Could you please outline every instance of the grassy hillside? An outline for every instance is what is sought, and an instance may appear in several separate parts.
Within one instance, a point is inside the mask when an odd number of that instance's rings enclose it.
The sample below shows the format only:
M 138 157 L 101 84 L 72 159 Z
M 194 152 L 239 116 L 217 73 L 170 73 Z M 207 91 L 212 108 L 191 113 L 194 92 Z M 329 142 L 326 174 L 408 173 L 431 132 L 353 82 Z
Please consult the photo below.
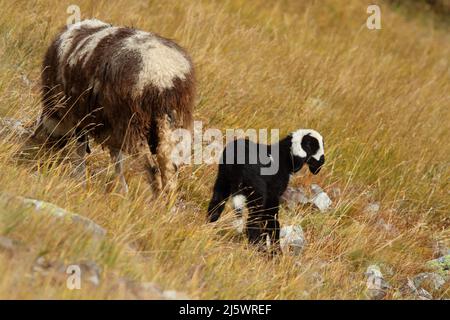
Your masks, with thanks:
M 271 260 L 249 247 L 243 236 L 236 235 L 230 226 L 233 216 L 231 210 L 215 225 L 205 224 L 205 215 L 217 166 L 199 165 L 183 168 L 178 192 L 153 200 L 142 176 L 131 168 L 127 172 L 131 192 L 126 196 L 104 190 L 112 170 L 106 152 L 96 145 L 88 159 L 87 186 L 71 176 L 73 168 L 69 160 L 54 165 L 53 158 L 45 157 L 37 161 L 19 161 L 15 155 L 23 142 L 11 135 L 0 139 L 0 235 L 20 242 L 13 251 L 0 250 L 0 298 L 129 298 L 133 295 L 119 284 L 121 278 L 158 283 L 161 287 L 182 291 L 192 298 L 282 299 L 365 298 L 366 279 L 364 273 L 369 264 L 379 264 L 392 287 L 386 298 L 399 298 L 399 291 L 409 277 L 426 270 L 425 262 L 436 257 L 436 243 L 450 246 L 449 160 L 450 150 L 450 37 L 448 25 L 437 23 L 435 14 L 413 16 L 388 2 L 379 1 L 382 13 L 382 30 L 366 29 L 367 0 L 282 1 L 124 1 L 78 1 L 82 18 L 96 17 L 109 22 L 153 31 L 177 41 L 191 53 L 197 69 L 198 85 L 195 119 L 203 121 L 204 128 L 279 128 L 283 135 L 298 128 L 314 128 L 324 135 L 327 163 L 319 175 L 313 177 L 305 169 L 292 180 L 292 185 L 308 187 L 315 182 L 331 193 L 338 188 L 342 191 L 333 197 L 333 209 L 325 214 L 311 208 L 281 209 L 281 224 L 301 224 L 309 243 L 301 256 L 282 256 Z M 36 118 L 40 110 L 39 83 L 41 61 L 47 45 L 68 17 L 66 9 L 73 1 L 0 1 L 0 116 L 28 120 Z M 101 284 L 71 291 L 51 274 L 33 274 L 36 258 L 41 257 L 68 265 L 83 260 L 94 261 L 102 270 Z M 78 226 L 49 217 L 30 215 L 31 211 L 12 199 L 16 195 L 47 201 L 91 219 L 107 230 L 107 237 L 99 243 Z M 365 212 L 366 205 L 379 202 L 381 210 L 375 216 Z M 434 297 L 450 298 L 448 282 Z M 380 226 L 381 218 L 390 228 Z

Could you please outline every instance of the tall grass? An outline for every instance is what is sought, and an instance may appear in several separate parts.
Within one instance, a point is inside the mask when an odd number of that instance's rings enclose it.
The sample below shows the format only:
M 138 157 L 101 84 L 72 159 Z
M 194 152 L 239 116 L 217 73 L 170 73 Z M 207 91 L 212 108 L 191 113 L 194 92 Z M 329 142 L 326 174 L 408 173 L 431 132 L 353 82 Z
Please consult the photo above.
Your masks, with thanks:
M 386 276 L 393 288 L 386 298 L 396 298 L 406 279 L 425 269 L 425 262 L 434 257 L 433 245 L 437 240 L 449 244 L 450 205 L 449 200 L 450 58 L 450 39 L 448 25 L 435 26 L 435 16 L 429 13 L 419 19 L 380 1 L 382 13 L 382 30 L 366 29 L 367 1 L 261 1 L 83 1 L 79 0 L 82 18 L 96 17 L 115 24 L 133 26 L 173 38 L 190 52 L 197 68 L 198 86 L 195 119 L 203 121 L 204 128 L 279 128 L 283 134 L 298 128 L 313 128 L 324 134 L 327 163 L 319 175 L 312 177 L 304 170 L 294 178 L 293 184 L 307 187 L 314 181 L 329 191 L 338 187 L 341 191 L 329 213 L 319 213 L 311 208 L 281 209 L 281 224 L 302 224 L 309 244 L 301 256 L 268 259 L 247 245 L 244 237 L 236 235 L 230 226 L 233 216 L 230 209 L 217 225 L 205 224 L 205 215 L 216 168 L 205 164 L 182 168 L 179 191 L 151 201 L 150 191 L 140 173 L 129 169 L 130 193 L 126 196 L 104 191 L 111 170 L 108 158 L 98 145 L 88 159 L 89 176 L 86 186 L 72 176 L 73 167 L 68 160 L 54 166 L 51 158 L 19 162 L 15 156 L 22 142 L 9 135 L 0 140 L 0 190 L 4 196 L 0 197 L 0 233 L 21 242 L 23 248 L 10 255 L 0 250 L 0 298 L 132 298 L 126 290 L 117 290 L 117 279 L 125 277 L 139 281 L 154 281 L 164 287 L 183 291 L 193 298 L 281 299 L 364 298 L 365 281 L 364 272 L 369 264 L 376 263 L 386 267 Z M 41 61 L 47 45 L 68 17 L 66 10 L 72 1 L 0 1 L 0 115 L 28 120 L 36 118 L 40 110 L 39 81 Z M 39 255 L 69 264 L 84 259 L 95 261 L 103 270 L 100 286 L 69 291 L 64 282 L 50 281 L 48 277 L 33 277 L 31 272 L 34 261 Z M 104 227 L 108 233 L 101 245 L 93 246 L 85 232 L 77 227 L 48 218 L 30 216 L 27 209 L 8 199 L 12 194 L 45 200 L 88 217 Z M 382 205 L 376 218 L 363 210 L 368 203 L 376 201 Z M 394 232 L 380 228 L 380 218 L 394 226 Z M 448 284 L 435 297 L 450 297 Z

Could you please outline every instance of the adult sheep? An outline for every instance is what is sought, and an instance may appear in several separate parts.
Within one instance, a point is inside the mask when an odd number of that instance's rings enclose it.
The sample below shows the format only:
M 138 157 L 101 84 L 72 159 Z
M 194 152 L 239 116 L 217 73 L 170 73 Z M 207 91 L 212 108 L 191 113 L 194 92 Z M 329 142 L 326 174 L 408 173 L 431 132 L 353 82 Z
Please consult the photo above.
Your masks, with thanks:
M 84 158 L 89 149 L 87 142 L 89 137 L 108 148 L 123 191 L 128 189 L 123 173 L 123 153 L 143 156 L 142 164 L 152 184 L 158 190 L 168 185 L 172 187 L 176 167 L 171 160 L 173 145 L 171 134 L 174 129 L 181 128 L 191 129 L 194 97 L 195 93 L 195 80 L 193 64 L 186 51 L 172 41 L 156 34 L 125 27 L 117 27 L 92 18 L 65 27 L 51 44 L 46 53 L 43 65 L 42 78 L 42 94 L 43 108 L 35 134 L 45 134 L 50 139 L 65 143 L 70 139 L 76 138 L 81 168 L 84 168 Z

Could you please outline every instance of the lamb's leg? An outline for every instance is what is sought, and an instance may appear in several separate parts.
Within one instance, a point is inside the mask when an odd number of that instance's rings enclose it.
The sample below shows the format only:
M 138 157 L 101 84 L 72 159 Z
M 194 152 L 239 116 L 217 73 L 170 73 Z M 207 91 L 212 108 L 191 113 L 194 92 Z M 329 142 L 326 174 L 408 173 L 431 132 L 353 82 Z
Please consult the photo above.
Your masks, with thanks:
M 246 230 L 249 243 L 256 245 L 260 247 L 260 249 L 264 248 L 266 241 L 266 234 L 264 233 L 265 227 L 265 220 L 263 214 L 263 201 L 260 199 L 254 199 L 251 201 L 249 201 L 249 213 L 247 220 Z
M 156 121 L 158 140 L 157 149 L 156 147 L 157 160 L 161 174 L 161 177 L 163 188 L 165 188 L 169 191 L 174 189 L 176 186 L 176 179 L 175 175 L 176 171 L 176 167 L 171 158 L 172 152 L 174 148 L 174 143 L 172 137 L 172 132 L 169 119 L 166 116 Z
M 271 244 L 272 253 L 275 254 L 279 253 L 281 251 L 280 246 L 280 225 L 278 219 L 279 203 L 279 199 L 275 198 L 268 200 L 265 204 L 265 208 L 264 212 L 266 231 L 269 236 Z
M 213 195 L 208 207 L 208 219 L 210 222 L 214 222 L 218 220 L 225 207 L 225 202 L 228 198 L 230 194 L 230 187 L 228 183 L 223 176 L 219 174 L 216 181 L 214 186 Z
M 123 172 L 123 155 L 121 150 L 117 149 L 110 149 L 110 155 L 115 167 L 115 173 L 119 180 L 120 185 L 120 189 L 122 193 L 127 193 L 128 191 L 128 186 L 125 179 Z

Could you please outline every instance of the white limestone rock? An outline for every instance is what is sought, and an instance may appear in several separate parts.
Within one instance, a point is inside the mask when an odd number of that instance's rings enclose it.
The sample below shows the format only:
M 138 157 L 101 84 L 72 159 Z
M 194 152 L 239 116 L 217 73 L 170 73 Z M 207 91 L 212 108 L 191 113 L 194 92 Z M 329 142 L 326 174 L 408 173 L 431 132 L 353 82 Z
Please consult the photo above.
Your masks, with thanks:
M 315 184 L 311 184 L 311 190 L 313 194 L 313 196 L 310 201 L 313 205 L 317 207 L 321 212 L 323 212 L 327 211 L 330 207 L 332 203 L 331 199 L 330 198 L 319 185 Z
M 386 296 L 388 288 L 390 290 L 390 286 L 384 278 L 379 266 L 375 265 L 370 265 L 367 269 L 365 274 L 367 278 L 366 287 L 366 293 L 367 297 L 373 300 L 377 300 L 382 299 Z
M 280 233 L 280 246 L 283 253 L 291 253 L 295 255 L 300 255 L 307 243 L 302 229 L 300 226 L 294 226 L 290 225 L 281 228 Z

